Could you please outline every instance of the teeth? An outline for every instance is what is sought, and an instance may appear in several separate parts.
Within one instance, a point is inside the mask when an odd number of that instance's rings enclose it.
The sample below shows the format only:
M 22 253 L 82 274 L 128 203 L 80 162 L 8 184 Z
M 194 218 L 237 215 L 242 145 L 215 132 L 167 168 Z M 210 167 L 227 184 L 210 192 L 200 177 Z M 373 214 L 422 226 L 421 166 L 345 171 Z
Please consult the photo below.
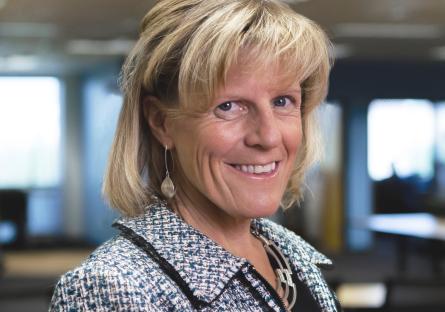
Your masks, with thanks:
M 272 162 L 272 163 L 265 165 L 235 165 L 235 167 L 236 169 L 246 173 L 253 173 L 258 174 L 265 173 L 269 173 L 275 170 L 276 166 L 276 162 Z
M 265 172 L 269 172 L 270 170 L 270 165 L 261 166 L 257 165 L 258 166 L 254 166 L 254 172 L 258 174 L 261 173 Z

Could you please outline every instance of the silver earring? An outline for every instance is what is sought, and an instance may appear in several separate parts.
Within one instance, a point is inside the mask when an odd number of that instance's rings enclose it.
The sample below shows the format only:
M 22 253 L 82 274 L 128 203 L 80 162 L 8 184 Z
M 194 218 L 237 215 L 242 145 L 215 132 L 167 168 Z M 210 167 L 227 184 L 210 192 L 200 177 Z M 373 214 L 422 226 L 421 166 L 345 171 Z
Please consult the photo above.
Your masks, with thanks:
M 164 158 L 165 162 L 166 176 L 162 182 L 161 187 L 161 191 L 164 196 L 168 199 L 170 199 L 174 197 L 176 191 L 173 182 L 170 177 L 168 168 L 167 157 L 167 152 L 168 150 L 166 145 L 165 147 Z

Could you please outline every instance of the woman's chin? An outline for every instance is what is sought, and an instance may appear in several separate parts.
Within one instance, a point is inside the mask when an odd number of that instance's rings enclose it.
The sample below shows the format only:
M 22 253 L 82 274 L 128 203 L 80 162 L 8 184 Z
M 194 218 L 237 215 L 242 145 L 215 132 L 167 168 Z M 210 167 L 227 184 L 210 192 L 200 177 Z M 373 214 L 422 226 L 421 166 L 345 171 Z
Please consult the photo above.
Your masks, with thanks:
M 273 203 L 267 204 L 261 203 L 263 204 L 253 204 L 251 209 L 249 209 L 249 218 L 256 218 L 267 217 L 271 216 L 276 213 L 279 208 L 280 204 L 279 202 L 275 202 Z

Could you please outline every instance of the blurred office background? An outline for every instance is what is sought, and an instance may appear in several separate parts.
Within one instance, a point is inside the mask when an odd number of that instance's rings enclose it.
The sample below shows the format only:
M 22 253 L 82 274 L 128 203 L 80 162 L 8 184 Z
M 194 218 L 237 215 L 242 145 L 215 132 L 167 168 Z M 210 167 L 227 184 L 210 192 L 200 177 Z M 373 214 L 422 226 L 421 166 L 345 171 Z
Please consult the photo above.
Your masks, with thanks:
M 302 206 L 275 217 L 336 260 L 336 269 L 325 274 L 348 311 L 445 311 L 445 0 L 285 0 L 297 11 L 320 23 L 334 43 L 335 64 L 331 76 L 330 90 L 326 103 L 319 111 L 320 126 L 324 137 L 324 158 L 308 175 L 308 190 Z M 100 194 L 102 177 L 122 100 L 117 83 L 121 64 L 136 40 L 139 21 L 155 1 L 125 0 L 58 1 L 54 0 L 0 0 L 0 311 L 46 311 L 52 288 L 61 273 L 77 265 L 99 244 L 115 234 L 109 225 L 118 215 L 105 205 Z

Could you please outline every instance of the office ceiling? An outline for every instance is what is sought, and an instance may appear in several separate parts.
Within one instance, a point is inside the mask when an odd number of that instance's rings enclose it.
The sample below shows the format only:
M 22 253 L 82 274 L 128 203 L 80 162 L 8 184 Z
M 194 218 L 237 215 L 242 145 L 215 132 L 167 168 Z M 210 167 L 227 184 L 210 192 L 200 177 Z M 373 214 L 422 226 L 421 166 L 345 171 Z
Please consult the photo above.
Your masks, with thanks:
M 87 1 L 71 0 L 0 0 L 0 73 L 36 73 L 61 74 L 84 70 L 97 63 L 118 58 L 122 59 L 136 38 L 139 21 L 155 1 L 129 0 L 91 0 Z M 379 60 L 445 61 L 445 0 L 286 0 L 298 12 L 311 18 L 321 24 L 335 44 L 336 57 L 342 59 Z

